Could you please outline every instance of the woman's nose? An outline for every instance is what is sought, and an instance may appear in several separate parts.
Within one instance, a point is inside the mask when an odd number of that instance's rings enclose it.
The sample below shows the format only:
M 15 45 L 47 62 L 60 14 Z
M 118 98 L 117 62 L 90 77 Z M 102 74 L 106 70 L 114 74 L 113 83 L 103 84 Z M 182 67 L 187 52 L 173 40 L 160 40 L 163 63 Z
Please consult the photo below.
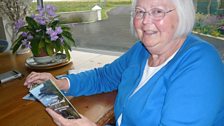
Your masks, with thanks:
M 143 17 L 143 19 L 142 23 L 144 24 L 153 23 L 153 20 L 151 16 L 147 13 L 145 13 Z

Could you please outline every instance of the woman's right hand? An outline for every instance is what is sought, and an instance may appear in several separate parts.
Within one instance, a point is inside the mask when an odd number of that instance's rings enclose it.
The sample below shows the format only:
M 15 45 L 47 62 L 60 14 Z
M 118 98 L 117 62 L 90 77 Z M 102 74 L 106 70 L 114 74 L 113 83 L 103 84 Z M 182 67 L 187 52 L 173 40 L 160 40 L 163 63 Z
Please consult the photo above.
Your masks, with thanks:
M 65 79 L 56 79 L 52 74 L 44 72 L 42 73 L 35 72 L 31 72 L 26 78 L 25 83 L 24 81 L 24 86 L 27 86 L 29 88 L 32 86 L 30 85 L 37 84 L 38 84 L 50 79 L 56 84 L 59 89 L 64 90 L 68 90 L 68 83 L 67 79 L 63 78 Z
M 80 114 L 81 118 L 79 119 L 67 119 L 63 117 L 51 109 L 50 108 L 46 108 L 46 110 L 52 118 L 55 123 L 59 126 L 97 126 L 96 124 L 89 120 L 89 119 L 85 117 Z

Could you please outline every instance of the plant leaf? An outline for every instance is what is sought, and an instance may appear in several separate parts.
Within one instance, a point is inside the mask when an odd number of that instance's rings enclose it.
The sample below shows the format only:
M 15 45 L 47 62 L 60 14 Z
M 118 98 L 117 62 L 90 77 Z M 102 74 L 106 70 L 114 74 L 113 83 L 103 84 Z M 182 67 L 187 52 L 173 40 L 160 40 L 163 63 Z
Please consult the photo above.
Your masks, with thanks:
M 46 44 L 45 48 L 47 52 L 48 55 L 52 56 L 54 54 L 53 49 L 54 49 L 52 45 L 53 44 Z
M 25 27 L 21 27 L 18 32 L 18 33 L 21 32 L 29 32 L 28 26 L 23 26 Z
M 32 18 L 27 16 L 26 19 L 27 24 L 28 22 L 28 28 L 32 29 L 34 31 L 38 29 L 40 29 L 40 25 Z
M 23 37 L 21 36 L 20 35 L 18 39 L 16 39 L 16 40 L 12 46 L 12 50 L 14 54 L 15 53 L 21 45 L 22 43 Z
M 63 38 L 65 43 L 66 43 L 70 46 L 75 45 L 75 42 L 73 38 L 67 34 L 66 35 L 63 31 L 62 36 Z M 64 33 L 64 34 L 63 35 L 63 33 Z
M 49 24 L 49 27 L 55 28 L 59 23 L 59 20 L 54 20 L 53 22 Z
M 41 41 L 41 36 L 37 35 L 31 40 L 31 48 L 32 46 L 31 50 L 34 56 L 35 56 L 39 55 L 39 44 Z
M 38 48 L 40 49 L 45 47 L 45 41 L 41 40 L 39 43 Z
M 49 44 L 53 43 L 52 42 L 52 41 L 45 37 L 45 42 Z
M 56 50 L 56 52 L 57 52 L 61 51 L 63 54 L 63 44 L 62 46 L 60 40 L 57 40 L 57 41 L 53 43 Z
M 71 29 L 67 26 L 63 25 L 61 25 L 62 30 L 65 31 L 69 31 Z
M 69 50 L 65 45 L 64 47 L 67 59 L 70 60 L 71 58 Z

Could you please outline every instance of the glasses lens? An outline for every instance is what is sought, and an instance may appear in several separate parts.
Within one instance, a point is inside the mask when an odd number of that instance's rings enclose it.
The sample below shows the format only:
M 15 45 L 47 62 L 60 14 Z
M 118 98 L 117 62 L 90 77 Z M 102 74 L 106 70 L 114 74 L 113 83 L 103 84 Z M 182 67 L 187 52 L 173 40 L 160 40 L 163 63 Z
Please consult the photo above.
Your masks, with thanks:
M 139 9 L 136 9 L 135 12 L 134 16 L 139 19 L 142 19 L 145 12 Z
M 154 8 L 150 10 L 150 13 L 154 19 L 158 20 L 163 18 L 165 15 L 165 11 L 161 9 L 157 8 Z

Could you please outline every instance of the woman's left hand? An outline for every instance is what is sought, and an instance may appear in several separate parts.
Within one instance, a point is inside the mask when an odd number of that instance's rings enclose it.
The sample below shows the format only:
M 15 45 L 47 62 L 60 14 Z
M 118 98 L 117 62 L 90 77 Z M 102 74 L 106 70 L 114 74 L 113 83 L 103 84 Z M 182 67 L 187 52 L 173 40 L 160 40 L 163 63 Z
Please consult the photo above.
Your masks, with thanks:
M 81 118 L 79 119 L 67 119 L 63 117 L 51 109 L 50 108 L 46 108 L 46 110 L 53 119 L 54 122 L 59 126 L 97 126 L 97 125 L 85 117 L 81 115 L 80 114 Z

